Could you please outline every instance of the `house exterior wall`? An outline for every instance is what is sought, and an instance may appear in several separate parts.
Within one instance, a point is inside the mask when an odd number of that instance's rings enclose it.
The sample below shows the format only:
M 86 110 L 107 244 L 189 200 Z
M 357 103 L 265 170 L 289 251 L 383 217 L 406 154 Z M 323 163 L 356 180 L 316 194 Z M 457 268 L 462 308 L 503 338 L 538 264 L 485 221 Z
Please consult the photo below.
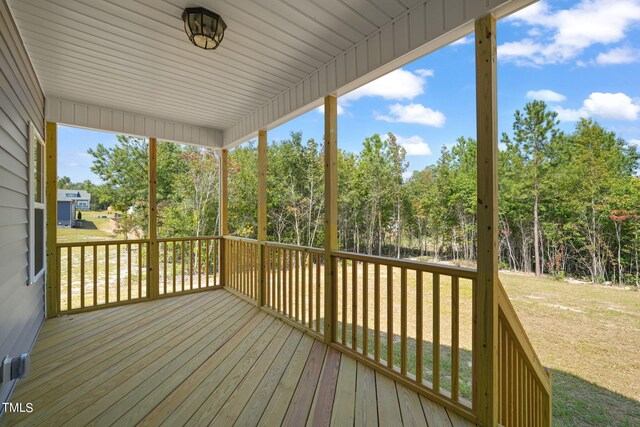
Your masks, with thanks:
M 0 359 L 6 355 L 15 356 L 30 350 L 44 319 L 44 279 L 30 285 L 28 272 L 29 246 L 28 224 L 29 212 L 29 121 L 33 122 L 38 131 L 44 136 L 44 96 L 21 39 L 5 0 L 0 0 Z M 6 402 L 15 382 L 0 384 L 0 401 Z

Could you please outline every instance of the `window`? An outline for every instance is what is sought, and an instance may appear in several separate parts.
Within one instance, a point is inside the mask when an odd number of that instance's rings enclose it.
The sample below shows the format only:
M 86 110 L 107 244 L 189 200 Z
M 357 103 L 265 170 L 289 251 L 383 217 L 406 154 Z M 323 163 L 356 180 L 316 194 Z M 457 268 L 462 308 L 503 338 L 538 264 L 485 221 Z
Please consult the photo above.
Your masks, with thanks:
M 29 284 L 33 283 L 39 279 L 44 273 L 45 261 L 45 226 L 46 222 L 45 213 L 45 173 L 44 150 L 44 140 L 32 123 L 29 124 L 29 152 L 30 174 L 30 187 L 31 191 L 29 207 L 30 208 L 29 235 Z

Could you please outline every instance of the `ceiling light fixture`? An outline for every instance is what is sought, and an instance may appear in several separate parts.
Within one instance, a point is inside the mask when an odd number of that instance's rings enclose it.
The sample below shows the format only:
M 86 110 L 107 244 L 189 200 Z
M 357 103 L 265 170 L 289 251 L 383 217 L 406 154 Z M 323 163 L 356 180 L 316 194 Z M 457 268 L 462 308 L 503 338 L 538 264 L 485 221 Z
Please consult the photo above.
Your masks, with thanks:
M 216 49 L 222 41 L 224 36 L 224 32 L 227 27 L 224 21 L 219 15 L 204 8 L 199 7 L 195 8 L 186 8 L 183 13 L 182 18 L 184 22 L 185 31 L 191 42 L 195 45 L 203 49 L 210 50 Z

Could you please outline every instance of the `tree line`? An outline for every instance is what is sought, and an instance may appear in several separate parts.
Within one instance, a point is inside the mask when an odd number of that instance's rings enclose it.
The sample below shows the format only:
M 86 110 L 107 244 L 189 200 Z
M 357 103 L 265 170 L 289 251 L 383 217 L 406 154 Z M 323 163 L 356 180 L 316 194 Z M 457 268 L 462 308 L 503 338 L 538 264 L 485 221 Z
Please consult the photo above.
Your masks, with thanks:
M 640 180 L 637 175 L 639 158 L 636 148 L 592 120 L 580 119 L 571 133 L 560 132 L 558 116 L 541 101 L 533 101 L 515 113 L 512 136 L 502 134 L 499 156 L 499 213 L 500 259 L 502 268 L 548 275 L 581 277 L 595 282 L 638 283 L 640 268 L 638 251 L 640 244 Z M 476 140 L 462 136 L 450 147 L 443 147 L 436 163 L 414 172 L 406 179 L 406 153 L 393 134 L 366 137 L 358 154 L 339 149 L 338 160 L 339 179 L 338 200 L 339 242 L 341 250 L 395 257 L 426 257 L 433 260 L 448 260 L 459 263 L 473 263 L 476 258 L 477 196 Z M 324 240 L 323 149 L 314 139 L 303 140 L 301 132 L 292 132 L 289 139 L 271 143 L 268 148 L 268 235 L 271 240 L 309 246 L 321 246 Z M 250 142 L 230 153 L 230 227 L 234 233 L 247 237 L 256 237 L 257 175 L 257 149 Z
M 638 283 L 640 234 L 640 180 L 637 175 L 639 158 L 637 150 L 593 120 L 581 119 L 570 134 L 560 131 L 556 113 L 549 110 L 543 101 L 533 101 L 515 113 L 512 135 L 502 134 L 499 156 L 499 212 L 500 260 L 503 268 L 540 274 L 586 278 L 595 282 Z M 476 260 L 476 174 L 476 140 L 460 136 L 451 147 L 444 146 L 436 163 L 406 175 L 409 166 L 404 149 L 392 133 L 365 138 L 360 153 L 338 150 L 338 205 L 339 243 L 341 250 L 395 257 L 417 257 L 471 264 Z M 311 138 L 305 140 L 301 132 L 292 132 L 288 139 L 268 144 L 268 237 L 274 241 L 319 247 L 324 243 L 324 173 L 322 145 Z M 218 163 L 211 151 L 164 142 L 158 142 L 158 195 L 160 236 L 217 235 L 218 219 Z M 98 186 L 88 182 L 79 185 L 94 195 L 93 207 L 103 209 L 112 204 L 134 216 L 132 227 L 144 228 L 146 217 L 148 150 L 145 140 L 120 135 L 116 147 L 99 146 L 89 152 L 94 158 L 92 170 L 104 182 Z M 253 238 L 257 236 L 257 149 L 253 141 L 229 152 L 229 227 L 232 234 Z M 61 178 L 62 187 L 73 184 Z

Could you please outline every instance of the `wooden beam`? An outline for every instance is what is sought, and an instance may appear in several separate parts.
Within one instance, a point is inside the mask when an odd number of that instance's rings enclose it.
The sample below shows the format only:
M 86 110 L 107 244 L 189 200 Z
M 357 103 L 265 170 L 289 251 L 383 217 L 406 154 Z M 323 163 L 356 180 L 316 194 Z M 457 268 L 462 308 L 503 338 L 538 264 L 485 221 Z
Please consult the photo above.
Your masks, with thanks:
M 267 239 L 267 149 L 268 143 L 266 130 L 260 130 L 258 136 L 258 231 L 259 253 L 258 265 L 259 267 L 259 280 L 257 292 L 257 302 L 258 306 L 264 305 L 264 301 L 266 285 L 266 261 L 265 242 Z
M 58 313 L 59 289 L 59 282 L 57 256 L 57 123 L 47 122 L 45 131 L 46 133 L 46 163 L 45 167 L 46 179 L 46 251 L 46 264 L 47 268 L 46 277 L 46 314 L 47 318 L 57 317 Z M 31 140 L 28 144 L 32 144 Z
M 335 268 L 331 254 L 338 249 L 337 218 L 337 195 L 338 187 L 337 154 L 338 150 L 337 143 L 337 96 L 326 96 L 324 106 L 325 131 L 324 136 L 325 208 L 325 240 L 324 273 L 325 298 L 324 305 L 324 328 L 325 340 L 328 344 L 334 341 L 336 331 L 334 323 L 337 313 L 334 298 L 337 280 Z
M 219 246 L 220 256 L 219 264 L 220 274 L 220 285 L 226 286 L 228 279 L 226 273 L 228 271 L 227 266 L 228 261 L 226 256 L 227 250 L 227 241 L 224 237 L 228 235 L 228 151 L 223 149 L 220 153 L 220 179 L 219 184 L 220 188 L 219 201 L 219 216 L 220 220 L 219 227 L 219 233 L 222 238 Z
M 148 270 L 148 297 L 155 300 L 159 295 L 159 251 L 157 237 L 157 206 L 156 195 L 157 173 L 157 142 L 156 138 L 150 138 L 149 141 L 149 222 L 149 247 Z
M 494 16 L 488 15 L 475 22 L 476 64 L 477 161 L 478 165 L 477 172 L 478 260 L 477 265 L 478 273 L 477 284 L 474 288 L 474 320 L 473 365 L 475 385 L 473 402 L 480 426 L 496 426 L 498 421 L 498 279 L 498 171 L 497 85 L 496 70 L 497 66 L 496 31 L 496 21 Z

